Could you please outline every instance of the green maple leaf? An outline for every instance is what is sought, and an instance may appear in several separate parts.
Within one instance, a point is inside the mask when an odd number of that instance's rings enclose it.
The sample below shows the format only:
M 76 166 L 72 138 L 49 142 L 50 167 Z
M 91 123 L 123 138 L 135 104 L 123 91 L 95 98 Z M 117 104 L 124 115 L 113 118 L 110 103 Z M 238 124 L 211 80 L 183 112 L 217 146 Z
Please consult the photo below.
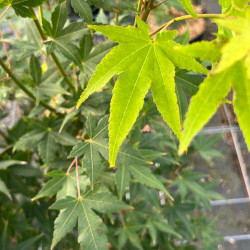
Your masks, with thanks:
M 249 60 L 250 56 L 249 52 L 250 48 L 250 35 L 248 29 L 249 31 L 250 23 L 250 16 L 247 18 L 239 18 L 235 19 L 229 18 L 225 20 L 216 20 L 216 23 L 225 27 L 226 27 L 235 33 L 235 37 L 234 35 L 229 41 L 222 49 L 222 56 L 221 60 L 219 64 L 216 68 L 216 72 L 220 72 L 230 67 L 236 62 L 243 59 L 246 60 L 246 61 L 245 65 L 248 71 L 249 76 L 250 74 L 250 70 L 247 64 Z
M 93 192 L 89 190 L 82 197 L 78 198 L 67 196 L 66 198 L 59 200 L 50 207 L 52 209 L 57 209 L 61 210 L 59 215 L 55 221 L 55 227 L 53 239 L 52 244 L 52 248 L 68 233 L 72 231 L 78 223 L 78 240 L 82 248 L 87 250 L 100 249 L 100 250 L 107 249 L 107 238 L 104 233 L 106 230 L 106 226 L 102 222 L 101 218 L 91 209 L 93 209 L 101 213 L 111 212 L 115 212 L 120 210 L 131 209 L 131 207 L 116 199 L 111 193 L 107 192 Z
M 126 27 L 114 26 L 97 26 L 91 25 L 88 27 L 100 32 L 114 41 L 119 43 L 119 46 L 115 47 L 102 61 L 97 67 L 86 89 L 81 96 L 77 104 L 77 108 L 93 93 L 103 88 L 112 76 L 121 74 L 118 79 L 115 85 L 111 102 L 110 120 L 109 127 L 109 136 L 110 140 L 109 155 L 110 166 L 114 168 L 115 164 L 116 156 L 123 141 L 135 122 L 143 105 L 144 98 L 150 87 L 151 88 L 154 101 L 158 109 L 169 126 L 178 137 L 181 138 L 181 127 L 179 109 L 176 96 L 174 79 L 175 73 L 175 66 L 184 69 L 191 70 L 196 72 L 207 73 L 207 70 L 203 67 L 191 57 L 173 49 L 177 44 L 171 40 L 176 36 L 176 31 L 165 31 L 158 34 L 154 40 L 151 40 L 149 33 L 149 27 L 137 17 L 137 22 L 139 29 L 131 26 Z
M 217 20 L 216 23 L 225 26 L 234 32 L 234 36 L 223 46 L 221 50 L 222 56 L 220 61 L 216 67 L 200 86 L 198 93 L 191 99 L 189 109 L 184 122 L 184 131 L 180 142 L 179 153 L 182 154 L 190 143 L 192 139 L 196 134 L 209 120 L 216 111 L 222 101 L 227 96 L 232 86 L 234 91 L 234 99 L 233 104 L 238 120 L 240 126 L 243 132 L 249 151 L 250 149 L 250 130 L 249 126 L 250 112 L 250 70 L 249 68 L 250 56 L 249 52 L 250 48 L 250 36 L 248 30 L 250 26 L 250 18 L 246 17 L 245 19 L 241 18 L 234 19 L 230 18 L 225 20 Z M 209 51 L 212 53 L 213 50 Z

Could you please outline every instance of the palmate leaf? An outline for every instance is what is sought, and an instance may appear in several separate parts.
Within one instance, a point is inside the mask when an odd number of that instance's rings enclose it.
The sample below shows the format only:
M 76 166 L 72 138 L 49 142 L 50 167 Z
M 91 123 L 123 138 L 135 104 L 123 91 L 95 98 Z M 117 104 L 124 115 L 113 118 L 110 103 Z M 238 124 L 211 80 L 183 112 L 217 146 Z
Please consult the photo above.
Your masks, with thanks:
M 106 226 L 103 224 L 101 219 L 92 209 L 102 213 L 111 212 L 115 212 L 120 210 L 131 209 L 131 207 L 118 200 L 108 192 L 95 192 L 87 191 L 82 197 L 76 198 L 69 196 L 63 199 L 59 200 L 50 207 L 52 209 L 57 209 L 61 210 L 60 213 L 55 222 L 55 227 L 53 239 L 52 244 L 52 248 L 68 233 L 72 231 L 74 227 L 78 224 L 78 240 L 82 248 L 88 250 L 98 249 L 102 250 L 104 249 L 108 249 L 106 244 L 107 238 L 104 233 L 106 230 Z
M 208 121 L 215 112 L 221 103 L 221 100 L 229 93 L 231 85 L 231 78 L 230 74 L 226 71 L 219 74 L 213 75 L 208 76 L 200 86 L 200 88 L 197 94 L 191 98 L 191 100 L 187 115 L 186 114 L 186 119 L 184 122 L 184 129 L 179 148 L 179 153 L 182 154 L 190 143 L 192 139 L 196 134 Z
M 117 153 L 124 139 L 133 125 L 143 105 L 143 99 L 151 86 L 155 102 L 164 119 L 179 138 L 181 137 L 181 130 L 179 110 L 175 90 L 174 76 L 175 74 L 175 66 L 185 69 L 192 70 L 196 72 L 207 73 L 207 70 L 203 67 L 190 56 L 180 53 L 172 48 L 178 45 L 171 40 L 175 37 L 176 32 L 170 31 L 165 31 L 157 35 L 155 39 L 151 40 L 149 33 L 149 27 L 137 17 L 138 29 L 130 26 L 125 28 L 117 26 L 89 26 L 114 41 L 119 43 L 119 46 L 115 47 L 102 61 L 97 67 L 85 91 L 84 91 L 77 104 L 77 108 L 93 93 L 105 86 L 111 77 L 123 73 L 119 76 L 115 86 L 111 103 L 111 111 L 109 129 L 109 136 L 110 140 L 109 155 L 110 166 L 114 167 Z
M 249 59 L 250 38 L 249 33 L 244 29 L 250 25 L 250 19 L 236 18 L 238 19 L 231 19 L 216 21 L 218 23 L 230 29 L 235 32 L 235 36 L 231 38 L 227 44 L 223 46 L 221 59 L 219 63 L 215 68 L 211 75 L 209 75 L 201 85 L 197 94 L 192 98 L 184 125 L 184 129 L 180 144 L 179 151 L 180 154 L 184 152 L 194 136 L 205 124 L 215 112 L 223 98 L 225 98 L 232 85 L 233 87 L 235 96 L 233 104 L 248 147 L 250 150 L 250 136 L 248 123 L 249 115 L 249 69 L 246 63 Z

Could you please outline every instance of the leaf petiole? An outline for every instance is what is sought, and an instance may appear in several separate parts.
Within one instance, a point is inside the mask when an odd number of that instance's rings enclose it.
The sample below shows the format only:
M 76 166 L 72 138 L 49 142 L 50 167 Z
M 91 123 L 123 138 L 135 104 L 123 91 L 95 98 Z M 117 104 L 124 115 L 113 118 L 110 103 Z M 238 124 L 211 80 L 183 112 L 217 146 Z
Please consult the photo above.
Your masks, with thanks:
M 156 34 L 161 31 L 165 30 L 166 29 L 172 24 L 176 22 L 185 20 L 189 19 L 193 19 L 195 18 L 191 15 L 186 15 L 182 16 L 174 18 L 160 26 L 160 27 L 151 33 L 150 32 L 150 36 L 152 36 Z M 216 18 L 223 19 L 227 17 L 227 15 L 223 14 L 197 14 L 198 18 Z

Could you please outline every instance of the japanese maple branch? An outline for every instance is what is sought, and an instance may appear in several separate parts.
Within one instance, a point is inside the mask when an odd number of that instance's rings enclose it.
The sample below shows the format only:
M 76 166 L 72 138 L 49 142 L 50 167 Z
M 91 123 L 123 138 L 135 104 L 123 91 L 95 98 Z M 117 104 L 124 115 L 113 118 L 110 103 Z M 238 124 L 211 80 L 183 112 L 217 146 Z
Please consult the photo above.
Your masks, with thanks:
M 154 0 L 149 0 L 146 2 L 145 0 L 145 2 L 144 6 L 145 4 L 143 11 L 141 13 L 140 17 L 142 21 L 146 22 L 147 19 L 149 14 L 153 7 L 153 4 Z
M 185 15 L 183 16 L 174 18 L 169 21 L 165 23 L 157 29 L 150 34 L 151 37 L 160 31 L 167 29 L 170 25 L 176 22 L 185 20 L 190 19 L 196 19 L 191 15 Z M 223 14 L 197 14 L 198 18 L 216 18 L 223 19 L 227 17 L 227 15 Z
M 74 85 L 73 83 L 67 75 L 63 68 L 63 67 L 57 57 L 55 53 L 53 52 L 51 52 L 51 56 L 54 62 L 58 68 L 61 74 L 64 78 L 71 90 L 73 90 L 75 93 Z M 29 8 L 32 13 L 34 16 L 33 21 L 42 39 L 42 40 L 46 40 L 47 38 L 37 18 L 33 9 L 31 8 Z
M 163 1 L 156 5 L 152 6 L 152 10 L 153 9 L 159 6 L 168 1 L 169 0 L 163 0 Z
M 30 90 L 24 86 L 24 85 L 12 72 L 8 67 L 3 61 L 0 57 L 0 65 L 4 71 L 5 71 L 18 87 L 24 91 L 31 99 L 36 100 L 36 98 Z M 39 101 L 40 104 L 44 107 L 52 112 L 56 113 L 56 110 L 50 106 L 45 102 L 43 101 Z

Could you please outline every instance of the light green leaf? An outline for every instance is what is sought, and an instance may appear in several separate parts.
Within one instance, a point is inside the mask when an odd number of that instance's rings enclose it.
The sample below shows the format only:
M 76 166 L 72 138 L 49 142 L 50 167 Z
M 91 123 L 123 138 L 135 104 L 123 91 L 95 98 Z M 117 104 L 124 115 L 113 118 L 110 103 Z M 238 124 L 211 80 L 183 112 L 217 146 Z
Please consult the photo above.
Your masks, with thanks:
M 150 81 L 156 104 L 163 117 L 174 132 L 180 137 L 180 120 L 175 89 L 174 75 L 175 71 L 174 64 L 178 67 L 203 73 L 207 73 L 207 70 L 191 57 L 174 49 L 178 45 L 172 39 L 176 36 L 176 32 L 170 31 L 165 31 L 158 34 L 154 40 L 151 40 L 149 33 L 149 27 L 137 17 L 137 22 L 139 30 L 135 27 L 129 26 L 125 28 L 117 26 L 95 26 L 91 25 L 88 27 L 97 30 L 112 40 L 119 43 L 119 46 L 115 47 L 102 61 L 97 67 L 87 87 L 81 96 L 77 104 L 77 108 L 94 92 L 103 88 L 112 76 L 120 74 L 114 88 L 113 97 L 111 101 L 111 110 L 109 130 L 110 140 L 109 156 L 110 166 L 115 166 L 115 159 L 123 140 L 129 132 L 135 121 L 143 104 L 143 100 L 150 86 Z M 164 95 L 164 98 L 158 98 L 159 93 Z M 152 68 L 152 64 L 158 66 Z
M 202 42 L 197 42 L 183 46 L 178 46 L 176 49 L 180 52 L 185 53 L 193 57 L 198 58 L 202 61 L 207 60 L 214 62 L 216 62 L 220 59 L 221 55 L 220 49 L 222 47 L 214 42 L 200 41 Z
M 197 94 L 191 98 L 190 105 L 186 116 L 186 120 L 184 122 L 184 129 L 182 137 L 180 141 L 179 154 L 181 154 L 186 150 L 192 139 L 201 128 L 205 125 L 215 112 L 219 106 L 223 98 L 227 95 L 230 90 L 231 85 L 230 74 L 226 71 L 221 73 L 208 76 L 205 80 L 200 86 L 200 88 Z
M 250 53 L 245 59 L 244 64 L 245 68 L 247 71 L 247 78 L 250 79 Z
M 241 128 L 249 151 L 250 151 L 250 128 L 249 124 L 250 118 L 250 80 L 247 76 L 246 70 L 244 67 L 242 62 L 238 62 L 234 67 L 235 67 L 235 77 L 233 81 L 234 97 L 233 103 L 234 109 L 238 119 L 239 124 Z
M 71 0 L 71 4 L 75 11 L 77 13 L 81 16 L 80 17 L 84 19 L 86 23 L 91 24 L 93 19 L 92 12 L 92 11 L 88 3 L 82 0 Z
M 249 5 L 249 0 L 232 0 L 232 2 L 233 6 L 237 9 L 242 10 L 247 7 L 248 3 Z
M 137 66 L 132 70 L 126 73 L 119 77 L 115 85 L 113 92 L 113 97 L 111 102 L 110 117 L 109 133 L 110 141 L 110 153 L 109 155 L 110 167 L 114 167 L 117 153 L 122 142 L 128 133 L 135 122 L 143 105 L 144 98 L 147 93 L 150 86 L 150 79 L 148 75 L 151 73 L 151 69 L 149 61 L 151 61 L 152 55 L 151 56 L 152 51 L 149 49 L 147 54 L 140 58 L 140 60 L 136 62 Z
M 180 2 L 187 12 L 188 13 L 194 17 L 198 17 L 196 13 L 193 8 L 192 3 L 192 1 L 190 0 L 177 0 Z
M 234 37 L 223 47 L 222 52 L 222 57 L 218 65 L 215 70 L 215 72 L 221 72 L 226 69 L 227 69 L 233 65 L 236 62 L 240 60 L 246 56 L 248 52 L 250 47 L 250 35 L 249 37 L 245 36 L 237 36 L 235 37 Z
M 216 23 L 220 25 L 224 26 L 230 29 L 231 30 L 236 32 L 236 35 L 230 39 L 228 43 L 223 47 L 221 51 L 222 53 L 222 57 L 218 65 L 215 70 L 215 72 L 221 72 L 226 69 L 232 66 L 233 64 L 242 59 L 249 54 L 250 44 L 250 36 L 248 30 L 250 26 L 250 20 L 246 18 L 245 19 L 241 18 L 236 19 L 216 20 Z
M 221 5 L 223 10 L 227 9 L 231 6 L 232 2 L 232 0 L 219 0 L 219 4 Z
M 114 43 L 109 41 L 107 42 L 101 43 L 95 46 L 89 55 L 87 52 L 87 57 L 83 59 L 82 58 L 83 62 L 84 71 L 88 76 L 92 76 L 92 75 L 95 70 L 97 66 L 101 61 L 106 54 L 114 47 Z M 80 48 L 81 50 L 82 52 L 82 48 Z M 83 55 L 85 55 L 84 53 Z M 82 54 L 81 55 L 82 57 Z
M 175 91 L 175 84 L 174 80 L 175 72 L 175 68 L 173 64 L 166 58 L 163 51 L 159 48 L 155 47 L 154 50 L 155 57 L 154 72 L 154 76 L 153 83 L 151 87 L 153 95 L 153 99 L 158 109 L 166 122 L 177 136 L 180 140 L 181 135 L 181 131 L 180 118 L 179 108 L 177 104 L 177 97 Z
M 123 70 L 131 64 L 138 58 L 139 58 L 144 54 L 142 50 L 146 47 L 145 45 L 139 47 L 135 44 L 130 46 L 126 45 L 122 45 L 118 47 L 113 48 L 110 53 L 106 55 L 96 69 L 95 72 L 89 82 L 87 87 L 79 99 L 76 107 L 79 108 L 82 103 L 93 93 L 99 90 L 105 86 L 112 76 L 120 74 Z
M 152 173 L 150 169 L 150 168 L 142 166 L 130 166 L 128 167 L 130 172 L 134 177 L 136 179 L 141 183 L 151 187 L 156 188 L 163 191 L 167 196 L 173 200 L 172 196 L 169 193 L 163 185 Z

